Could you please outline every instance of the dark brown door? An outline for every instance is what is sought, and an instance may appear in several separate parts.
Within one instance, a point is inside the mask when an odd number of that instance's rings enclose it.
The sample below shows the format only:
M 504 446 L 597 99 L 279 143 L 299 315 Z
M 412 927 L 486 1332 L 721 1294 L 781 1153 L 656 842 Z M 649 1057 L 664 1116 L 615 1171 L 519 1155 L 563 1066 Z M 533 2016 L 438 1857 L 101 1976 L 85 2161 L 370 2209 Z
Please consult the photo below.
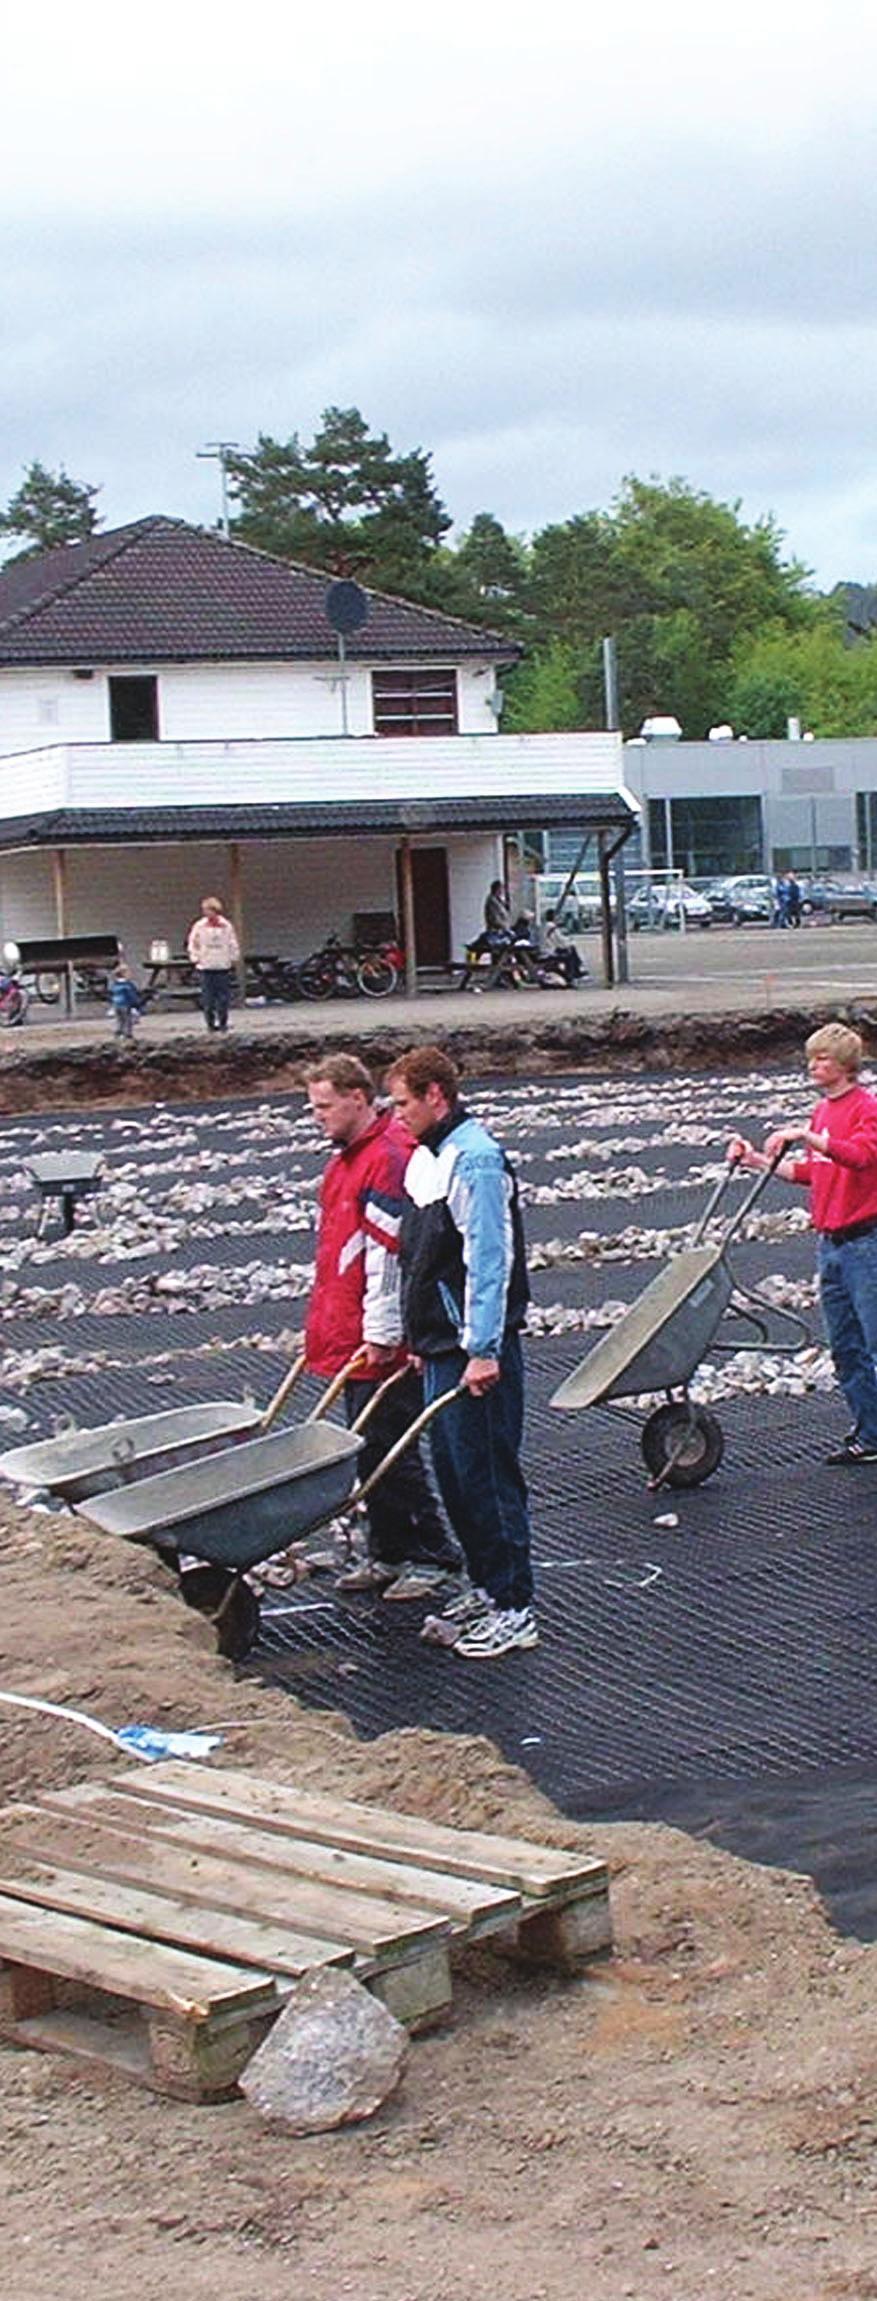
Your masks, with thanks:
M 451 958 L 449 882 L 447 850 L 443 847 L 411 849 L 411 859 L 417 965 L 439 967 L 447 966 Z M 397 853 L 396 866 L 400 927 L 403 919 L 401 876 L 401 858 Z

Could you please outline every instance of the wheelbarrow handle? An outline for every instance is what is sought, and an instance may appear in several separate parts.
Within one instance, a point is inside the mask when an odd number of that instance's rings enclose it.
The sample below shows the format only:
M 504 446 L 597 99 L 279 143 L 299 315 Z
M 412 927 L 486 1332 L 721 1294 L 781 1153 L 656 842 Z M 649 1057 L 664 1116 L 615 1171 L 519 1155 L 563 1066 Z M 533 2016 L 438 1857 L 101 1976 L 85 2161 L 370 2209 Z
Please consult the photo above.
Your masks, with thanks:
M 383 1399 L 400 1381 L 411 1373 L 411 1361 L 406 1361 L 403 1365 L 392 1372 L 376 1388 L 350 1426 L 355 1435 L 363 1430 Z
M 272 1425 L 303 1374 L 306 1364 L 306 1353 L 302 1350 L 295 1358 L 269 1402 L 260 1419 L 258 1430 L 260 1436 L 265 1435 Z
M 739 1160 L 727 1160 L 713 1189 L 692 1235 L 691 1244 L 694 1248 L 700 1243 L 707 1225 L 719 1204 L 737 1170 Z
M 783 1145 L 776 1152 L 763 1170 L 757 1173 L 751 1186 L 740 1203 L 728 1225 L 726 1237 L 729 1240 L 739 1228 L 774 1174 L 786 1154 L 787 1146 Z
M 365 1500 L 376 1485 L 429 1426 L 433 1419 L 452 1402 L 467 1394 L 467 1385 L 461 1383 L 432 1401 L 415 1419 L 404 1434 L 388 1451 L 366 1480 L 356 1489 L 354 1499 L 358 1502 Z
M 305 1418 L 305 1423 L 312 1424 L 322 1419 L 341 1393 L 347 1380 L 365 1363 L 366 1353 L 365 1348 L 361 1343 L 354 1353 L 329 1384 L 318 1403 Z

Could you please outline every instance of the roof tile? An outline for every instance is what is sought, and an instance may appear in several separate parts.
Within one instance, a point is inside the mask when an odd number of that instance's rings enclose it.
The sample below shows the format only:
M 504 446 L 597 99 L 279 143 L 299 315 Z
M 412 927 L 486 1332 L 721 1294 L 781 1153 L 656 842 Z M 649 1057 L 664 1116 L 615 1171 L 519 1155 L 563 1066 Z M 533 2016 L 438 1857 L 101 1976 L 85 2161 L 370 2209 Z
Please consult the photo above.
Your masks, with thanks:
M 0 665 L 336 658 L 337 640 L 324 611 L 330 576 L 277 558 L 182 521 L 157 516 L 0 569 Z M 348 655 L 367 661 L 463 660 L 467 656 L 512 661 L 519 651 L 515 643 L 459 619 L 370 590 L 368 621 L 347 642 Z

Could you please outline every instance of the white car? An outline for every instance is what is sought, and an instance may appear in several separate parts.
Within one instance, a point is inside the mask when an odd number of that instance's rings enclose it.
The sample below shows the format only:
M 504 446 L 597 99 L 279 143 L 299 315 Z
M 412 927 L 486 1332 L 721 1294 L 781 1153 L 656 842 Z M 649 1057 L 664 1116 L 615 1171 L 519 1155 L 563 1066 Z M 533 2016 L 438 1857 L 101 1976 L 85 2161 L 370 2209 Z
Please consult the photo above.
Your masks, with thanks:
M 628 916 L 631 927 L 636 931 L 642 927 L 679 928 L 684 920 L 685 927 L 709 928 L 712 924 L 713 915 L 710 905 L 705 897 L 685 883 L 666 887 L 640 888 L 628 904 Z

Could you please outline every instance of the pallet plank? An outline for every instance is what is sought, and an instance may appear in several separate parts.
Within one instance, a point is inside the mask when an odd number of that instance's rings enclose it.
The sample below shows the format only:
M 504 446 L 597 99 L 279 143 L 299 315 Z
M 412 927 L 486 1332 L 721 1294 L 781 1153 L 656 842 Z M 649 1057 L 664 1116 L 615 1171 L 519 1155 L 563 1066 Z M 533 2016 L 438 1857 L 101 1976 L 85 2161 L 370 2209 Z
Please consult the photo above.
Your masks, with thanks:
M 136 1835 L 98 1825 L 87 1815 L 22 1805 L 5 1811 L 2 1830 L 9 1842 L 55 1864 L 94 1875 L 113 1877 L 135 1887 L 150 1886 L 186 1902 L 235 1912 L 241 1916 L 274 1919 L 306 1934 L 328 1937 L 377 1956 L 390 1955 L 426 1936 L 446 1937 L 448 1924 L 432 1912 L 363 1895 L 289 1873 L 253 1872 L 246 1863 L 152 1839 L 142 1828 Z
M 116 1791 L 112 1785 L 87 1784 L 73 1790 L 43 1794 L 40 1807 L 67 1815 L 87 1815 L 99 1824 L 131 1834 L 146 1829 L 151 1838 L 180 1843 L 247 1863 L 250 1867 L 300 1876 L 376 1896 L 386 1902 L 411 1903 L 448 1919 L 457 1930 L 470 1932 L 509 1922 L 522 1910 L 519 1893 L 473 1879 L 447 1877 L 438 1872 L 356 1854 L 285 1832 L 271 1832 L 231 1819 L 160 1806 L 150 1806 Z
M 296 1977 L 321 1964 L 350 1966 L 355 1954 L 350 1946 L 298 1934 L 279 1925 L 240 1917 L 234 1913 L 186 1905 L 167 1895 L 57 1868 L 23 1857 L 20 1877 L 10 1877 L 7 1858 L 0 1884 L 3 1895 L 73 1915 L 205 1955 Z
M 217 2012 L 268 2009 L 277 2002 L 273 1976 L 212 1959 L 193 1956 L 166 1945 L 116 1933 L 89 1920 L 19 1903 L 0 1894 L 0 1960 L 133 1999 L 198 2024 Z
M 476 1878 L 535 1898 L 562 1893 L 605 1893 L 608 1880 L 604 1862 L 524 1841 L 427 1822 L 417 1817 L 256 1779 L 235 1769 L 202 1769 L 182 1763 L 119 1775 L 119 1786 L 146 1803 L 168 1804 L 187 1810 L 228 1816 L 352 1851 L 433 1868 L 459 1878 Z

